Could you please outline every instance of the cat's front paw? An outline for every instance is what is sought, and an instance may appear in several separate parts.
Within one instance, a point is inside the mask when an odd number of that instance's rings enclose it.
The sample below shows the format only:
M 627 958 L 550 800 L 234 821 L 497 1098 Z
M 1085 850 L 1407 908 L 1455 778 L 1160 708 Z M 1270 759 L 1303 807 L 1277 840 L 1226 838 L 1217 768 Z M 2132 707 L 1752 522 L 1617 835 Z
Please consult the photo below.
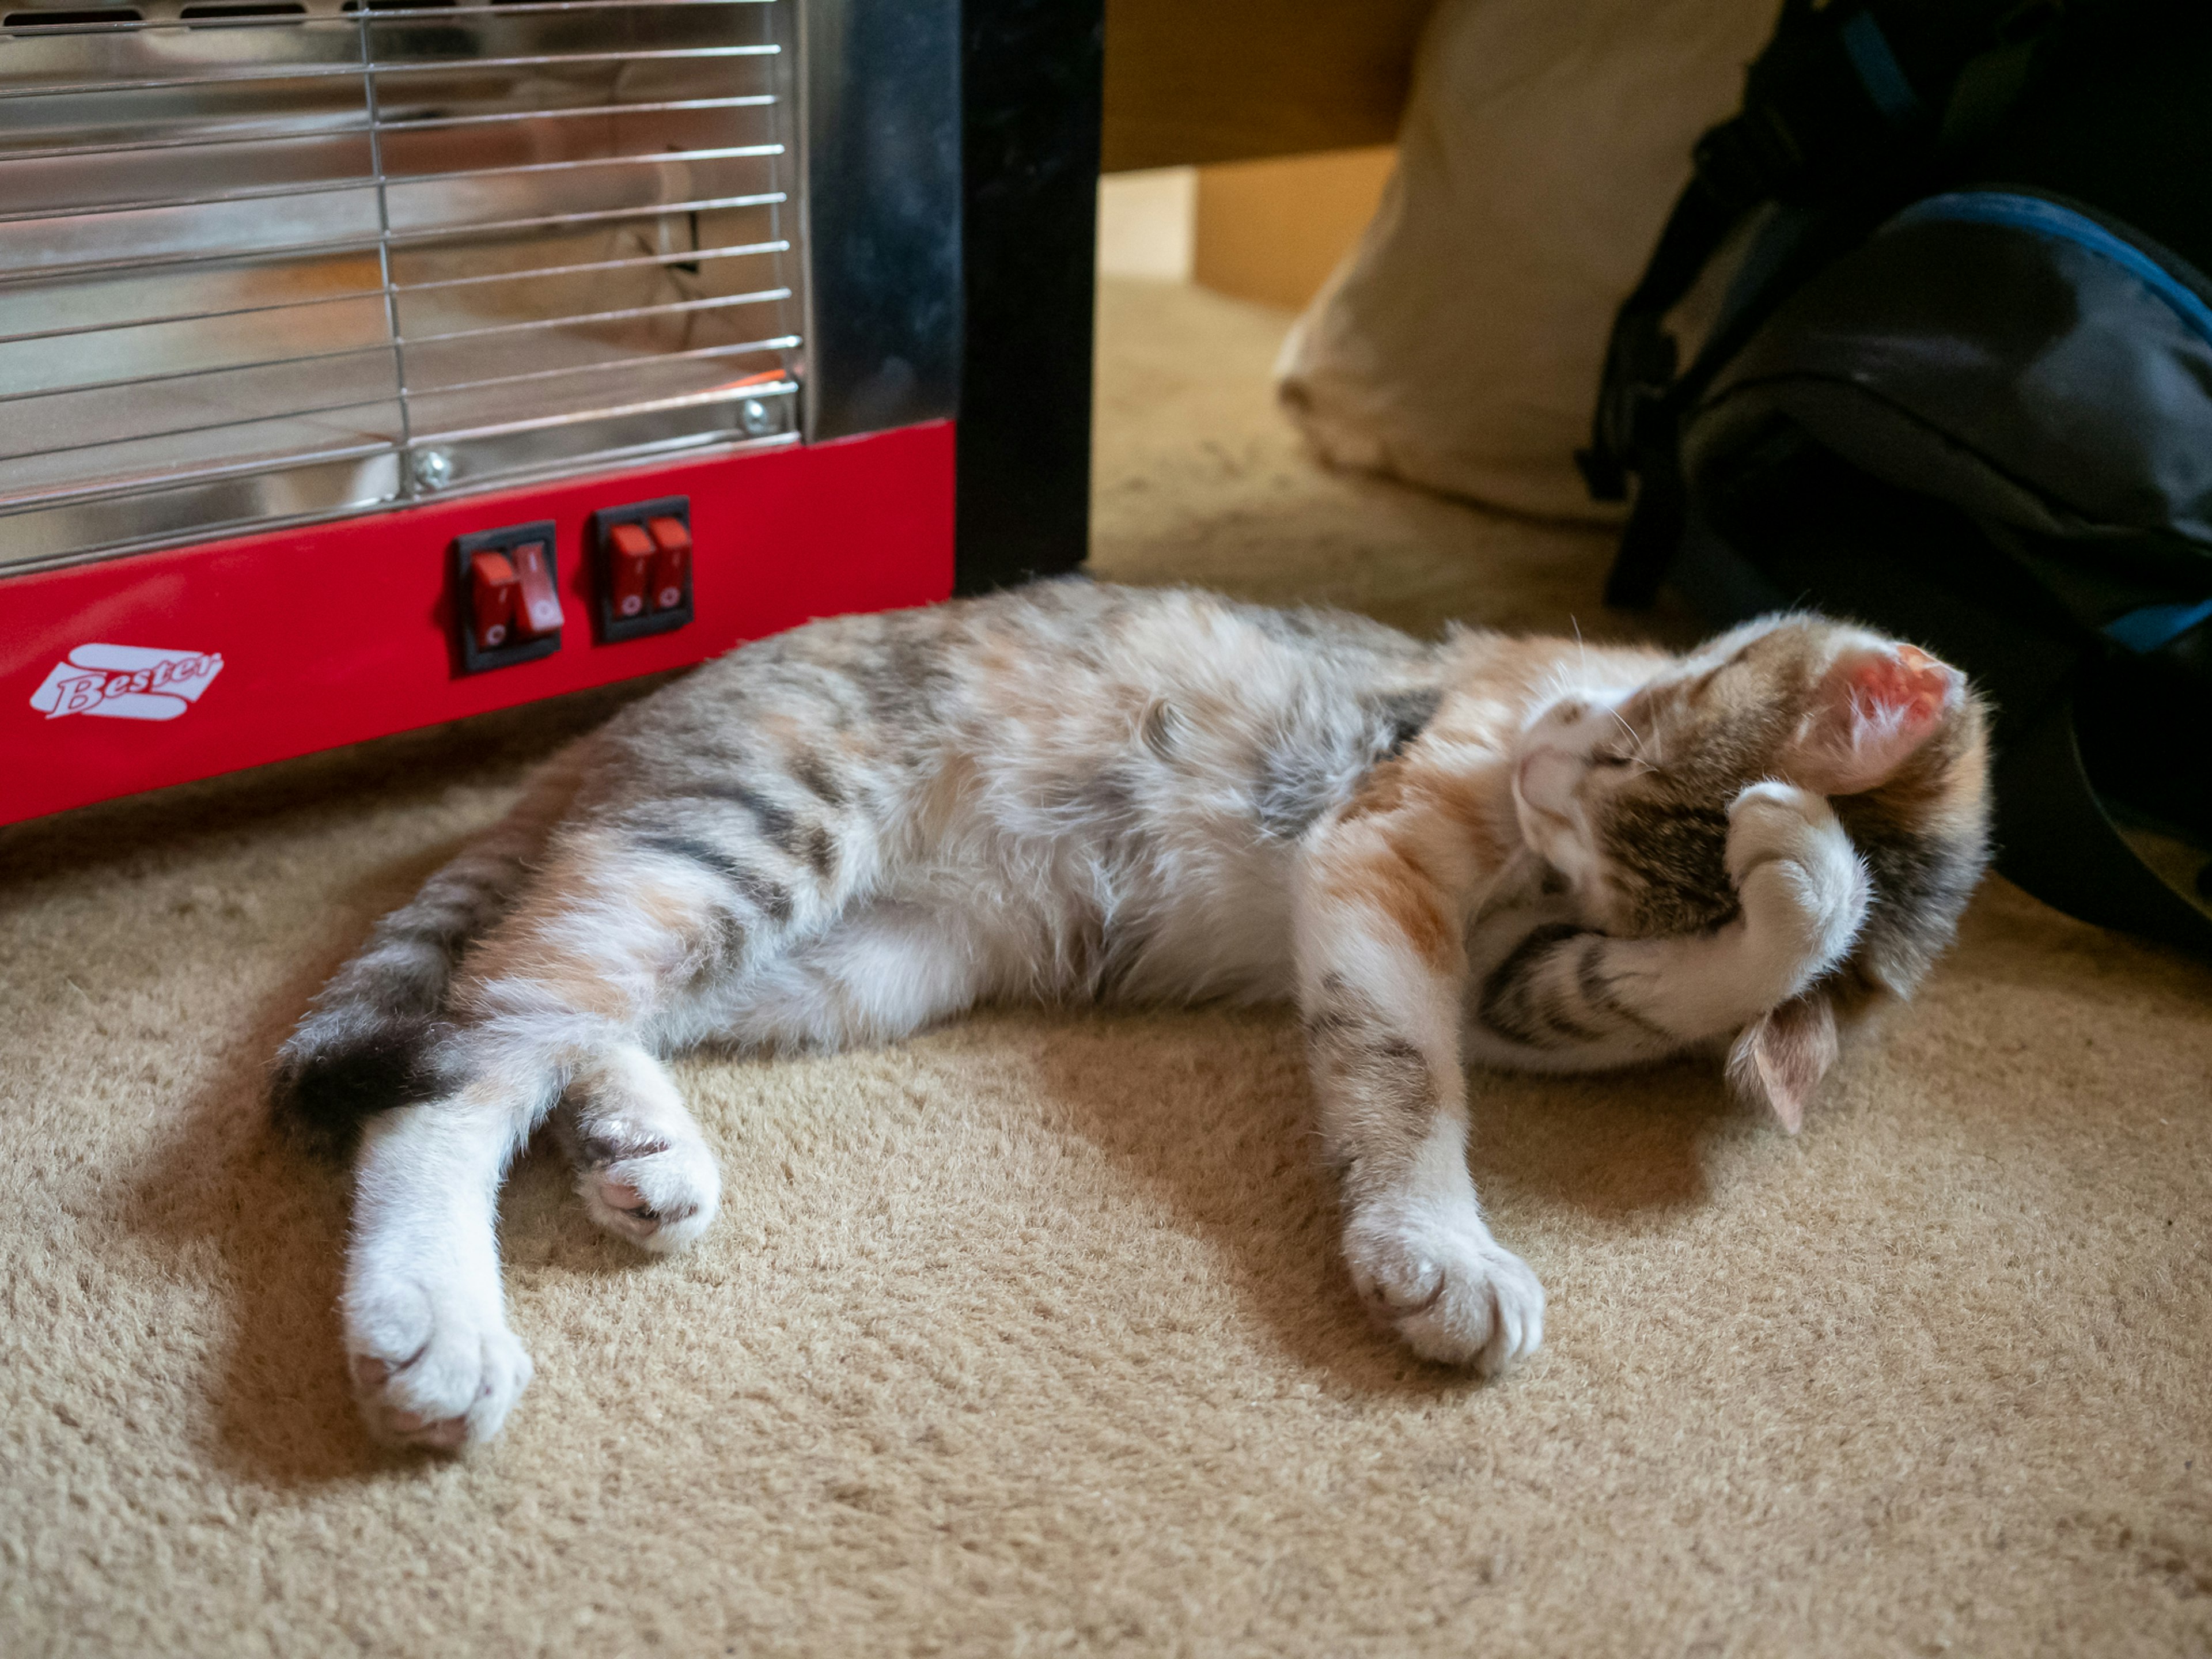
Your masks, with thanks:
M 495 1436 L 533 1373 L 532 1362 L 506 1324 L 495 1288 L 489 1299 L 464 1285 L 401 1279 L 349 1287 L 345 1307 L 347 1357 L 354 1395 L 372 1437 L 387 1445 L 452 1452 Z
M 1863 923 L 1872 890 L 1864 866 L 1826 799 L 1795 786 L 1768 781 L 1746 787 L 1731 804 L 1725 855 L 1727 872 L 1738 891 L 1747 928 L 1760 946 L 1765 980 L 1756 1000 L 1768 1007 L 1790 999 L 1844 959 Z
M 1417 1214 L 1398 1217 L 1372 1213 L 1353 1219 L 1346 1230 L 1344 1249 L 1353 1281 L 1364 1301 L 1421 1357 L 1446 1364 L 1470 1365 L 1486 1376 L 1536 1350 L 1541 1342 L 1545 1304 L 1544 1289 L 1527 1264 L 1497 1243 L 1473 1212 L 1460 1218 Z

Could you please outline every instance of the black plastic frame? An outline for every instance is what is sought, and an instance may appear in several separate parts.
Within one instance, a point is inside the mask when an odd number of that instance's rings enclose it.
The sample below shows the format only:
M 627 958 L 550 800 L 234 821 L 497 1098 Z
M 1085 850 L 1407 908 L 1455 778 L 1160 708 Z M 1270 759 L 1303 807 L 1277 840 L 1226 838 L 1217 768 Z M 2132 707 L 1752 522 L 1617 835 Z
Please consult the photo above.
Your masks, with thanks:
M 1104 0 L 964 0 L 961 7 L 964 328 L 957 450 L 956 592 L 974 592 L 1078 569 L 1088 556 L 1096 219 L 1103 110 Z
M 1096 206 L 1103 108 L 1104 0 L 809 0 L 801 9 L 809 356 L 803 433 L 810 444 L 949 417 L 957 418 L 955 592 L 969 593 L 1079 568 L 1088 554 Z
M 454 539 L 449 565 L 457 672 L 471 675 L 515 665 L 546 657 L 561 649 L 562 629 L 485 652 L 476 646 L 470 626 L 470 562 L 475 554 L 489 550 L 504 552 L 536 540 L 545 543 L 551 577 L 557 595 L 561 574 L 556 525 L 549 520 L 474 533 Z
M 694 581 L 696 572 L 696 537 L 693 558 L 687 563 L 683 602 L 678 607 L 661 611 L 648 611 L 635 618 L 623 618 L 613 615 L 608 535 L 614 527 L 627 523 L 642 524 L 654 517 L 672 517 L 681 520 L 689 532 L 691 524 L 688 496 L 672 496 L 597 510 L 591 516 L 587 555 L 591 565 L 597 642 L 612 644 L 672 631 L 694 621 Z

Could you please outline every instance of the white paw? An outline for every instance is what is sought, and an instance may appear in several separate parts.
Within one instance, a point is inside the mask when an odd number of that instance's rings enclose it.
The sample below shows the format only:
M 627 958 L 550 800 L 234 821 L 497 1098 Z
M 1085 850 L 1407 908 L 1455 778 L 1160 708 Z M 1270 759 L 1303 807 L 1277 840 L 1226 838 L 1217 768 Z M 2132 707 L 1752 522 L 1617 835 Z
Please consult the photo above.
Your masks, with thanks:
M 453 1452 L 495 1436 L 534 1371 L 529 1357 L 506 1325 L 495 1288 L 488 1298 L 462 1285 L 431 1285 L 398 1280 L 350 1288 L 346 1298 L 346 1346 L 354 1393 L 371 1436 L 383 1443 Z
M 720 1172 L 705 1145 L 686 1135 L 665 1133 L 620 1118 L 595 1121 L 581 1133 L 576 1145 L 577 1189 L 594 1222 L 648 1251 L 665 1255 L 689 1248 L 711 1224 L 719 1208 Z
M 1540 1282 L 1524 1262 L 1497 1243 L 1471 1209 L 1464 1217 L 1419 1215 L 1390 1218 L 1371 1212 L 1353 1220 L 1346 1229 L 1345 1250 L 1355 1285 L 1364 1301 L 1419 1354 L 1434 1361 L 1473 1366 L 1486 1376 L 1536 1350 L 1542 1339 L 1545 1295 Z
M 1770 1006 L 1794 996 L 1844 957 L 1863 923 L 1872 890 L 1865 866 L 1825 798 L 1786 783 L 1769 781 L 1749 786 L 1731 803 L 1725 857 L 1728 872 L 1740 895 L 1747 926 L 1763 945 L 1771 983 L 1761 999 Z

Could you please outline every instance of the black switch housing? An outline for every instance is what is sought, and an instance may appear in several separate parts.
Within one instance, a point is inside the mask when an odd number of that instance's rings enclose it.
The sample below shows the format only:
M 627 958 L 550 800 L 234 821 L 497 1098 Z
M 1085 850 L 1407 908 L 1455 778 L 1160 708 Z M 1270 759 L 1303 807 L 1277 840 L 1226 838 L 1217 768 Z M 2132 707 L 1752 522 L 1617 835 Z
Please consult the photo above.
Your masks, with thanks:
M 696 563 L 696 539 L 685 572 L 681 605 L 665 610 L 648 610 L 635 617 L 623 617 L 615 615 L 610 535 L 617 526 L 634 523 L 642 527 L 653 518 L 674 518 L 684 524 L 688 533 L 691 529 L 688 496 L 672 496 L 594 511 L 590 522 L 589 553 L 592 559 L 595 599 L 593 608 L 599 643 L 613 643 L 670 631 L 694 621 L 693 584 Z

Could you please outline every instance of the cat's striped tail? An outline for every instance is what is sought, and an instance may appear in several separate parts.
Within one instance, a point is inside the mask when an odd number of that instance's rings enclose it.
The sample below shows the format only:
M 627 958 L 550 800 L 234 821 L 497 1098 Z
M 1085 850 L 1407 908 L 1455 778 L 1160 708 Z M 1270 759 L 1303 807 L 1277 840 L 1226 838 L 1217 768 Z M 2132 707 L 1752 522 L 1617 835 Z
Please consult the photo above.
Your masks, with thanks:
M 511 908 L 554 823 L 568 807 L 582 770 L 588 739 L 550 761 L 506 817 L 432 876 L 411 901 L 379 921 L 365 946 L 325 984 L 276 1056 L 269 1090 L 276 1119 L 319 1151 L 336 1156 L 349 1153 L 367 1119 L 380 1111 L 428 1098 L 436 1085 L 427 1062 L 456 969 L 466 949 Z

